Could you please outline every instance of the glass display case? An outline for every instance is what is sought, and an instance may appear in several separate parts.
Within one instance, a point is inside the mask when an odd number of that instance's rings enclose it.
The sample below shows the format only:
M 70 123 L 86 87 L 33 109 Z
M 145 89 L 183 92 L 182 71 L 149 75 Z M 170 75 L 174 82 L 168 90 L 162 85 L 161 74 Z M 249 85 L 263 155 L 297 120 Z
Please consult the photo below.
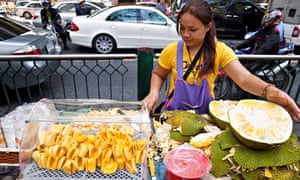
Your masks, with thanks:
M 26 123 L 21 145 L 20 155 L 20 179 L 28 179 L 32 180 L 37 179 L 96 179 L 147 179 L 148 170 L 147 165 L 147 153 L 151 129 L 150 126 L 150 118 L 145 105 L 141 102 L 128 102 L 109 100 L 94 99 L 82 100 L 55 100 L 43 99 L 35 105 Z

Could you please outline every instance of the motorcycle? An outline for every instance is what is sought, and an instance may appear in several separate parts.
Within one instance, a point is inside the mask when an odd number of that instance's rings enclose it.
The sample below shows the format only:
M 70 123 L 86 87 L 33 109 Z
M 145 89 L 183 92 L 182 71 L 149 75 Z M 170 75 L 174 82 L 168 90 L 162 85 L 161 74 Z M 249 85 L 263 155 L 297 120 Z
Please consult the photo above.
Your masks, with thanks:
M 290 76 L 293 70 L 293 64 L 288 60 L 283 61 L 279 60 L 273 60 L 269 63 L 250 60 L 246 60 L 241 62 L 247 69 L 255 75 L 268 82 L 273 84 L 280 89 L 285 90 L 288 86 L 290 82 Z M 216 98 L 223 98 L 227 96 L 232 90 L 233 83 L 231 79 L 225 74 L 223 69 L 220 69 L 218 73 L 218 77 L 215 82 Z M 278 50 L 277 55 L 293 54 L 294 49 L 294 44 L 292 41 L 288 41 L 285 45 Z M 239 49 L 233 49 L 237 55 L 242 54 L 250 54 L 252 48 L 248 47 L 248 48 L 237 50 Z M 250 37 L 255 33 L 251 32 L 251 33 L 246 34 L 245 39 Z M 238 96 L 243 96 L 246 94 L 243 93 Z M 241 91 L 238 92 L 243 92 L 240 88 L 236 87 Z M 230 47 L 233 47 L 232 44 L 229 44 Z M 249 99 L 248 95 L 247 96 Z

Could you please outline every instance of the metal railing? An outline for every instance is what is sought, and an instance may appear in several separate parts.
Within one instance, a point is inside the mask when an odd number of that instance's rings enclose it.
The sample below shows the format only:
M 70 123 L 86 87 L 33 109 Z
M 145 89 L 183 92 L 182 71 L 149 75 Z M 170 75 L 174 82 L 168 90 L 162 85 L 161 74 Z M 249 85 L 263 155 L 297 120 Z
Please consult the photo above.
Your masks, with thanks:
M 11 110 L 20 104 L 37 101 L 42 98 L 61 99 L 96 98 L 109 99 L 113 99 L 125 101 L 137 100 L 138 88 L 143 86 L 137 86 L 138 80 L 138 69 L 137 61 L 144 61 L 135 54 L 108 54 L 104 55 L 98 54 L 70 54 L 68 55 L 57 55 L 17 56 L 0 56 L 0 113 L 5 113 Z M 239 55 L 241 62 L 254 74 L 284 90 L 300 105 L 300 56 L 278 55 Z M 216 99 L 228 99 L 257 98 L 243 91 L 236 85 L 220 70 L 219 78 L 216 81 L 216 86 L 215 91 L 216 95 Z M 162 95 L 168 86 L 167 82 L 162 91 Z M 156 53 L 154 59 L 158 57 Z M 149 83 L 148 80 L 143 83 Z

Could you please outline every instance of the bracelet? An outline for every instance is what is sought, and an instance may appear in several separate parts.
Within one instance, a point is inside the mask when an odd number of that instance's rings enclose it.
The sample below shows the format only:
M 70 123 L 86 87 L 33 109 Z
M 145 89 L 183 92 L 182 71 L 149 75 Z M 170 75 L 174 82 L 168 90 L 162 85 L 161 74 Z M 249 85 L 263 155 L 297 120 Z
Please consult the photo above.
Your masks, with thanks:
M 263 88 L 262 95 L 261 96 L 266 99 L 267 97 L 267 92 L 268 88 L 272 86 L 275 87 L 273 84 L 268 84 Z

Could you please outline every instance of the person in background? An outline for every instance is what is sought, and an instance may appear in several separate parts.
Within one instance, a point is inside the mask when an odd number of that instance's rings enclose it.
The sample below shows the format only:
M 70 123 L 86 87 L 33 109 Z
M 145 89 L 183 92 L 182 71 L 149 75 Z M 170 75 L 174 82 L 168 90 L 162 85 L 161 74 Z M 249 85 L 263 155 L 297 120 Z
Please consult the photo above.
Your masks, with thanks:
M 280 31 L 277 26 L 281 22 L 282 12 L 278 10 L 274 10 L 264 16 L 262 20 L 262 28 L 258 30 L 255 34 L 241 43 L 234 48 L 239 49 L 241 49 L 251 47 L 251 54 L 276 54 L 281 45 L 280 32 Z
M 214 98 L 214 82 L 217 76 L 219 69 L 223 68 L 226 74 L 239 86 L 244 90 L 255 95 L 283 106 L 291 115 L 294 120 L 300 119 L 300 110 L 296 103 L 287 93 L 264 81 L 249 72 L 240 62 L 232 49 L 222 42 L 216 39 L 216 30 L 209 4 L 204 0 L 191 0 L 182 8 L 177 17 L 177 29 L 182 38 L 181 41 L 172 42 L 163 49 L 158 60 L 158 63 L 154 69 L 152 74 L 149 94 L 143 100 L 149 112 L 154 112 L 158 104 L 160 91 L 169 74 L 171 74 L 170 80 L 170 84 L 166 98 L 166 103 L 162 110 L 192 110 L 199 114 L 204 113 L 208 113 L 208 105 Z M 193 67 L 185 81 L 182 76 L 187 71 L 189 66 Z M 196 63 L 192 65 L 194 58 Z M 174 96 L 170 97 L 171 93 Z
M 282 12 L 282 8 L 276 8 L 274 9 L 279 11 L 278 16 L 280 20 L 280 21 L 276 26 L 276 27 L 279 31 L 280 39 L 280 47 L 281 47 L 285 46 L 286 42 L 285 43 L 284 33 L 284 29 L 283 20 L 284 16 Z
M 85 0 L 81 0 L 77 6 L 76 4 L 76 14 L 77 16 L 86 15 L 90 15 L 90 9 L 87 8 L 85 2 Z
M 56 9 L 52 7 L 50 1 L 48 0 L 42 0 L 41 4 L 42 4 L 43 9 L 41 9 L 40 13 L 42 26 L 45 30 L 47 27 L 47 25 L 52 24 L 53 24 L 54 27 L 57 33 L 58 33 L 64 44 L 64 49 L 67 50 L 69 49 L 67 43 L 67 34 L 65 30 L 63 28 L 61 24 L 62 24 L 62 20 L 61 17 Z
M 161 11 L 161 12 L 166 13 L 166 8 L 167 8 L 164 2 L 161 2 L 161 0 L 157 0 L 156 8 Z

